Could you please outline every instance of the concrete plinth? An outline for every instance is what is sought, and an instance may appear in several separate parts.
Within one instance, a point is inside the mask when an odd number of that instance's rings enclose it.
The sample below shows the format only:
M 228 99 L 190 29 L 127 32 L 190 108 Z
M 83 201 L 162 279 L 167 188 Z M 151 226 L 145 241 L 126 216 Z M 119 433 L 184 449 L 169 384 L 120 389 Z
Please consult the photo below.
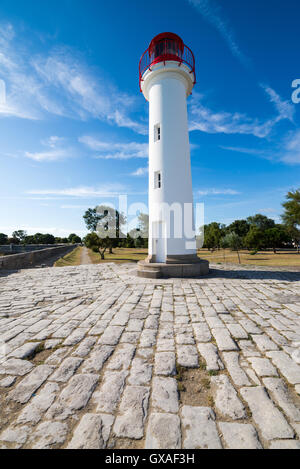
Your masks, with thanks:
M 193 259 L 193 262 L 187 263 L 177 263 L 169 262 L 163 263 L 156 263 L 154 262 L 150 263 L 144 260 L 138 262 L 138 268 L 137 275 L 140 277 L 157 279 L 155 278 L 191 278 L 195 277 L 204 276 L 209 273 L 209 263 L 208 261 L 197 258 L 198 260 Z

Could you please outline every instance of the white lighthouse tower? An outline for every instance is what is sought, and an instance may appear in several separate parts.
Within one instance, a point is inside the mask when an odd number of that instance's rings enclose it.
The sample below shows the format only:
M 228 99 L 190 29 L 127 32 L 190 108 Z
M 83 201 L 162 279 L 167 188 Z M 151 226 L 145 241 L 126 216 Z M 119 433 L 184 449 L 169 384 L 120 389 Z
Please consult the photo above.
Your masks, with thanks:
M 193 200 L 187 110 L 187 98 L 191 93 L 196 80 L 194 55 L 190 49 L 185 45 L 180 37 L 172 33 L 162 33 L 155 37 L 151 42 L 149 47 L 143 55 L 140 62 L 140 88 L 149 104 L 149 254 L 146 260 L 138 263 L 138 275 L 152 278 L 167 277 L 187 277 L 207 274 L 209 270 L 208 262 L 197 258 L 195 231 L 194 226 Z

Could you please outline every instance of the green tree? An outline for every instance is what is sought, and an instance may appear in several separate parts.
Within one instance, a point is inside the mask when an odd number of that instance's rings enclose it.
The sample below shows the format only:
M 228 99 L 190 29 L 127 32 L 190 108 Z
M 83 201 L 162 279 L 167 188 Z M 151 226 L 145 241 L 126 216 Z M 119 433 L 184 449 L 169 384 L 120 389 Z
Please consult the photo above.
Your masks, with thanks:
M 226 228 L 226 232 L 229 233 L 235 233 L 242 238 L 246 236 L 250 228 L 250 227 L 249 223 L 245 220 L 241 219 L 242 220 L 236 220 L 227 227 Z
M 249 231 L 245 237 L 244 238 L 244 243 L 247 248 L 250 249 L 260 250 L 265 244 L 264 231 L 256 226 L 257 225 L 252 225 Z
M 6 234 L 0 233 L 0 245 L 6 245 L 8 242 L 8 236 Z
M 49 245 L 55 244 L 55 237 L 51 234 L 36 233 L 36 234 L 32 236 L 28 236 L 25 238 L 25 242 L 28 244 L 51 244 Z
M 220 241 L 224 233 L 225 226 L 219 223 L 213 222 L 208 225 L 204 225 L 204 247 L 212 251 L 218 248 L 220 248 Z
M 8 244 L 14 244 L 18 245 L 20 244 L 20 240 L 18 238 L 10 237 L 8 239 Z
M 55 244 L 55 238 L 52 234 L 46 233 L 48 234 L 44 234 L 41 239 L 42 239 L 42 244 L 51 244 L 49 245 Z
M 236 251 L 238 255 L 239 264 L 241 263 L 239 250 L 240 251 L 242 249 L 243 245 L 243 241 L 241 237 L 237 234 L 233 232 L 227 234 L 222 238 L 221 243 L 222 246 L 225 246 L 233 251 Z
M 138 223 L 139 223 L 138 227 L 140 231 L 140 236 L 145 239 L 148 239 L 149 235 L 149 215 L 141 212 L 138 217 Z
M 26 237 L 24 241 L 25 244 L 35 244 L 35 239 L 33 235 L 30 235 L 26 236 Z
M 300 234 L 300 229 L 299 231 L 300 223 L 300 189 L 293 191 L 289 191 L 286 196 L 286 202 L 283 203 L 284 211 L 282 218 L 283 222 L 287 228 L 289 234 L 297 246 L 297 251 L 299 254 Z
M 107 249 L 110 245 L 110 241 L 111 241 L 108 237 L 104 238 L 99 237 L 97 233 L 93 232 L 87 235 L 84 239 L 84 243 L 88 248 L 93 250 L 95 252 L 99 252 L 102 260 L 106 259 L 105 258 L 105 253 Z
M 145 242 L 144 238 L 143 238 L 140 236 L 138 236 L 135 241 L 135 246 L 136 248 L 140 248 L 144 247 L 144 240 Z
M 74 237 L 78 236 L 76 234 L 76 233 L 71 233 L 68 238 L 69 243 L 72 243 L 73 236 Z
M 223 236 L 220 241 L 220 246 L 223 250 L 224 262 L 226 262 L 226 249 L 230 248 L 229 247 L 229 245 L 227 237 L 226 237 L 228 234 L 224 236 Z
M 73 244 L 80 243 L 81 243 L 81 238 L 77 235 L 75 233 L 71 233 L 73 234 L 70 234 L 68 238 L 69 242 Z
M 125 247 L 128 248 L 134 248 L 135 246 L 135 240 L 131 237 L 129 233 L 128 232 L 126 238 L 125 243 Z
M 266 245 L 266 247 L 271 248 L 272 248 L 274 253 L 276 254 L 277 250 L 277 248 L 281 247 L 285 244 L 283 243 L 288 243 L 291 239 L 287 231 L 284 227 L 280 225 L 276 225 L 274 228 L 270 228 L 266 230 L 265 229 L 264 238 Z
M 120 238 L 124 236 L 121 230 L 122 226 L 126 223 L 126 219 L 124 215 L 113 208 L 109 206 L 101 205 L 93 209 L 88 209 L 83 216 L 87 229 L 97 233 L 100 238 L 109 238 L 110 242 L 106 240 L 105 243 L 107 244 L 111 254 L 113 247 L 118 246 L 120 242 Z
M 12 233 L 12 238 L 18 239 L 20 243 L 22 243 L 24 242 L 27 235 L 27 232 L 24 230 L 17 230 Z
M 262 214 L 257 214 L 249 217 L 248 216 L 247 221 L 251 228 L 252 227 L 254 226 L 263 231 L 267 229 L 275 227 L 275 221 Z
M 93 208 L 89 208 L 85 213 L 83 217 L 84 220 L 87 228 L 90 231 L 94 232 L 96 231 L 98 222 L 101 220 L 102 216 L 98 213 L 97 212 L 97 207 Z

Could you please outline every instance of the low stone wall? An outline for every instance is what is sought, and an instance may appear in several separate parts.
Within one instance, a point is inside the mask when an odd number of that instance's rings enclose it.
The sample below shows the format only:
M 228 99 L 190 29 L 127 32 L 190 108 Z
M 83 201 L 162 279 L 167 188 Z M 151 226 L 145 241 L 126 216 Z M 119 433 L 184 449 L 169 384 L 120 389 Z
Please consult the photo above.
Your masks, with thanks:
M 9 244 L 11 245 L 0 245 L 0 253 L 12 255 L 13 254 L 27 253 L 28 252 L 37 251 L 50 248 L 60 247 L 62 246 L 64 247 L 68 244 L 56 244 L 48 245 L 50 244 L 44 245 L 40 244 L 40 245 L 31 244 L 23 245 Z
M 30 252 L 19 254 L 4 256 L 0 256 L 0 270 L 13 270 L 25 268 L 34 266 L 42 263 L 53 257 L 57 256 L 62 257 L 76 248 L 79 245 L 69 245 L 67 246 L 54 247 L 37 251 Z

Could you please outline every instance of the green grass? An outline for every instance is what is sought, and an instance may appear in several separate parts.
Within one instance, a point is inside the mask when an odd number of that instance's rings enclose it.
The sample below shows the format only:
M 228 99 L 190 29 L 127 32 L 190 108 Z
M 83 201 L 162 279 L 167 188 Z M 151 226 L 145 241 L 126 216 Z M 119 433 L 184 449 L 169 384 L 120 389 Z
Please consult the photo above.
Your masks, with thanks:
M 275 254 L 271 251 L 260 251 L 256 254 L 252 256 L 248 250 L 240 250 L 241 265 L 280 266 L 291 266 L 300 267 L 300 255 L 295 251 L 279 251 Z M 119 263 L 124 263 L 129 262 L 136 263 L 140 260 L 144 260 L 148 254 L 148 250 L 141 248 L 113 248 L 113 254 L 109 254 L 108 249 L 105 253 L 105 259 L 101 260 L 100 254 L 96 253 L 89 249 L 89 256 L 93 264 L 98 264 L 110 262 Z M 223 264 L 225 255 L 225 263 L 229 263 L 238 264 L 238 258 L 237 253 L 229 250 L 218 250 L 211 252 L 206 249 L 199 249 L 198 256 L 211 262 L 217 264 Z M 55 265 L 59 267 L 75 265 L 80 265 L 81 249 L 83 248 L 79 247 L 72 252 L 57 261 Z
M 81 261 L 81 255 L 82 247 L 77 247 L 71 252 L 67 254 L 66 255 L 55 262 L 55 267 L 75 266 L 80 265 Z
M 248 265 L 273 266 L 300 266 L 300 255 L 295 250 L 286 251 L 280 250 L 275 254 L 271 251 L 260 251 L 253 255 L 247 250 L 240 251 L 241 264 Z M 229 250 L 218 250 L 211 252 L 206 249 L 200 249 L 198 252 L 198 256 L 211 262 L 216 264 L 223 263 L 231 263 L 238 264 L 238 254 Z
M 108 262 L 122 263 L 131 262 L 137 262 L 146 258 L 148 254 L 148 249 L 132 248 L 113 248 L 113 254 L 109 254 L 108 249 L 105 253 L 105 259 L 101 261 L 101 257 L 99 253 L 96 253 L 89 249 L 89 254 L 92 264 L 98 264 Z

